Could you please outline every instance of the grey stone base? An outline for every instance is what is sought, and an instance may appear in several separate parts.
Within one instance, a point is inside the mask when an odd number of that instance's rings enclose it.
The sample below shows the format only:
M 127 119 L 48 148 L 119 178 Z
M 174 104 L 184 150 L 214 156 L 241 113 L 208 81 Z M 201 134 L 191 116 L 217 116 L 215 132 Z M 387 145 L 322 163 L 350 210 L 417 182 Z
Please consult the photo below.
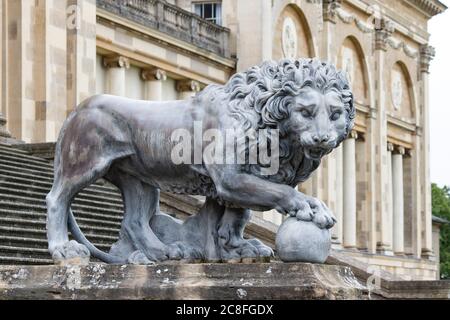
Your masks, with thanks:
M 350 268 L 332 265 L 295 264 L 285 263 L 269 263 L 267 264 L 164 264 L 153 266 L 144 266 L 91 264 L 87 266 L 0 266 L 0 300 L 9 299 L 100 299 L 104 300 L 127 299 L 146 299 L 150 300 L 171 299 L 182 300 L 191 299 L 233 300 L 263 299 L 368 299 L 367 289 L 357 281 Z

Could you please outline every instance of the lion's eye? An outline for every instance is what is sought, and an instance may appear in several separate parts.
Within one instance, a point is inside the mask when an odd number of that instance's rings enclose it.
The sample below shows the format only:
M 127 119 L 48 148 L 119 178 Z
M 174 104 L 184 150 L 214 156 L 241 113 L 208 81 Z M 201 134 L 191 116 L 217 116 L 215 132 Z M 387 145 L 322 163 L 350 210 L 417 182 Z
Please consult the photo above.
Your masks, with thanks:
M 342 113 L 340 111 L 336 111 L 335 113 L 334 111 L 330 118 L 333 121 L 335 121 L 339 119 Z
M 301 112 L 302 116 L 306 118 L 311 118 L 312 116 L 312 115 L 308 110 L 304 109 L 302 109 Z

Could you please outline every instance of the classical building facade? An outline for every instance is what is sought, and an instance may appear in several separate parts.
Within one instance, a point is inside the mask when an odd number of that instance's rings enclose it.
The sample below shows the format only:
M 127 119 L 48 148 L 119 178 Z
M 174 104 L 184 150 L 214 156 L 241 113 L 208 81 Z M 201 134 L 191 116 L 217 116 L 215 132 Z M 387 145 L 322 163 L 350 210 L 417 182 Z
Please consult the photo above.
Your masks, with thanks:
M 346 71 L 352 84 L 357 110 L 356 126 L 342 146 L 327 157 L 312 178 L 299 188 L 309 194 L 323 199 L 336 214 L 338 223 L 332 231 L 334 249 L 366 264 L 407 278 L 420 279 L 435 279 L 438 273 L 437 258 L 434 253 L 433 243 L 429 165 L 429 121 L 428 88 L 429 67 L 435 51 L 428 44 L 427 21 L 446 7 L 437 0 L 203 0 L 7 0 L 0 5 L 1 46 L 0 135 L 7 140 L 13 138 L 29 143 L 56 141 L 59 130 L 64 120 L 74 107 L 84 99 L 100 92 L 140 99 L 159 100 L 186 99 L 210 83 L 225 83 L 232 74 L 268 59 L 280 59 L 284 57 L 315 57 L 330 61 Z M 278 226 L 283 217 L 273 212 L 255 214 Z

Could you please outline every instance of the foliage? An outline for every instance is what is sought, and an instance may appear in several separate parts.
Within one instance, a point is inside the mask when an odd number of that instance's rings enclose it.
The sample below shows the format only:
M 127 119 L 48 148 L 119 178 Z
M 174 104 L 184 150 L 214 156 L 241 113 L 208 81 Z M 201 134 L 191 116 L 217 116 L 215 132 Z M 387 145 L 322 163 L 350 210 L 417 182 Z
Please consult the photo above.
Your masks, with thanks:
M 446 186 L 441 188 L 435 184 L 432 184 L 432 209 L 433 215 L 437 216 L 446 220 L 450 222 L 450 187 Z M 440 256 L 441 278 L 446 279 L 450 279 L 450 225 L 442 225 L 441 229 L 440 238 Z

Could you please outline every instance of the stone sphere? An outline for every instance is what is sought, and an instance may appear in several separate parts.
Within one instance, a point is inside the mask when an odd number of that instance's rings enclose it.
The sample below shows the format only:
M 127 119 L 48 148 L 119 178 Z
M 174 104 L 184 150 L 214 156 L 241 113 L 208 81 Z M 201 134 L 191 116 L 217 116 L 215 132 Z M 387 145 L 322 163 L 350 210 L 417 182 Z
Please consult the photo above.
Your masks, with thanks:
M 284 221 L 278 231 L 276 238 L 276 248 L 279 258 L 284 262 L 299 262 L 320 263 L 324 263 L 329 255 L 331 247 L 331 234 L 329 229 L 321 229 L 311 222 L 300 221 L 295 217 L 291 217 Z

